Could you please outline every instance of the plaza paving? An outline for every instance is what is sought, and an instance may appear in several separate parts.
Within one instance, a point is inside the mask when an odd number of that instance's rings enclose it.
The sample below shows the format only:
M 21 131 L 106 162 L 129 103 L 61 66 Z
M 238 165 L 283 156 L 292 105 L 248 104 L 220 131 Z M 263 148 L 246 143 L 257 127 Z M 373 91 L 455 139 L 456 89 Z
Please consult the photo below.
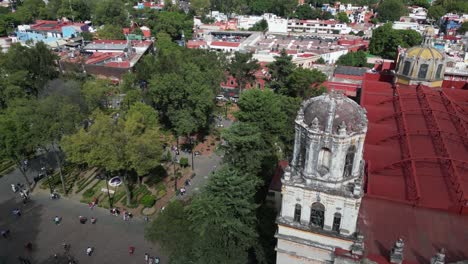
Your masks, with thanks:
M 144 239 L 144 228 L 147 223 L 139 217 L 135 217 L 129 221 L 123 221 L 122 217 L 112 216 L 107 209 L 97 208 L 90 210 L 87 205 L 74 200 L 63 198 L 56 200 L 49 199 L 48 191 L 41 190 L 37 186 L 31 196 L 31 201 L 23 205 L 18 193 L 13 193 L 10 184 L 24 183 L 24 178 L 17 169 L 11 173 L 0 178 L 0 230 L 7 229 L 11 230 L 11 236 L 8 240 L 0 236 L 0 264 L 21 263 L 17 257 L 25 257 L 34 264 L 65 263 L 50 258 L 55 254 L 64 255 L 63 243 L 71 244 L 70 255 L 80 263 L 92 264 L 131 263 L 144 263 L 144 253 L 160 257 L 162 263 L 167 263 L 167 258 L 162 255 L 160 249 L 155 245 Z M 203 156 L 195 157 L 195 172 L 197 176 L 192 181 L 192 185 L 187 188 L 187 195 L 179 198 L 186 198 L 199 191 L 206 182 L 210 173 L 218 168 L 222 158 L 213 153 L 211 156 Z M 30 181 L 36 176 L 41 166 L 38 160 L 32 160 L 28 174 Z M 79 215 L 85 216 L 89 219 L 93 217 L 97 218 L 97 224 L 79 224 Z M 30 241 L 33 245 L 33 252 L 27 252 L 23 245 Z M 85 251 L 88 246 L 96 248 L 92 256 L 87 256 Z M 14 208 L 19 208 L 22 212 L 22 216 L 17 217 L 11 213 Z M 55 225 L 52 219 L 56 216 L 62 217 L 61 225 Z M 129 245 L 136 248 L 134 255 L 129 255 L 128 251 Z M 223 119 L 225 127 L 230 126 L 232 122 Z M 53 166 L 53 157 L 47 157 L 48 163 Z
M 23 182 L 23 178 L 18 170 L 0 179 L 0 229 L 10 229 L 12 237 L 8 239 L 0 238 L 0 263 L 19 263 L 18 256 L 26 257 L 33 263 L 57 263 L 45 261 L 51 255 L 64 253 L 62 246 L 63 242 L 71 244 L 70 254 L 80 263 L 144 263 L 144 252 L 161 257 L 163 263 L 167 263 L 157 247 L 144 239 L 144 227 L 146 223 L 142 219 L 136 218 L 126 222 L 120 217 L 113 216 L 105 209 L 97 208 L 90 210 L 86 205 L 68 199 L 50 200 L 46 192 L 36 190 L 27 204 L 23 205 L 19 196 L 11 191 L 10 183 Z M 80 215 L 98 218 L 97 223 L 93 225 L 90 223 L 80 224 L 78 220 Z M 85 254 L 85 250 L 89 246 L 96 248 L 94 254 L 90 257 Z M 24 244 L 30 241 L 33 245 L 33 250 L 29 254 L 24 248 Z M 10 212 L 15 208 L 20 208 L 23 216 L 17 217 Z M 56 216 L 62 217 L 61 225 L 55 225 L 52 220 Z M 134 246 L 136 250 L 134 255 L 130 256 L 128 252 L 128 246 Z

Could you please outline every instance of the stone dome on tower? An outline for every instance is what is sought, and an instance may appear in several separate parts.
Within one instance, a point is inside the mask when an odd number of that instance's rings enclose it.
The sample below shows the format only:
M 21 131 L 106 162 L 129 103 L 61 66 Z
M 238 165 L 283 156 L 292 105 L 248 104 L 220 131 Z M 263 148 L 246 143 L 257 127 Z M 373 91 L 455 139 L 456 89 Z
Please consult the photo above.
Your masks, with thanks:
M 366 111 L 356 103 L 342 93 L 337 91 L 332 92 L 311 98 L 303 102 L 295 121 L 295 143 L 291 169 L 299 182 L 305 181 L 306 186 L 317 186 L 340 189 L 359 178 L 362 173 L 362 154 L 364 139 L 367 132 L 367 122 Z
M 365 110 L 352 100 L 347 97 L 343 94 L 339 92 L 332 92 L 317 97 L 311 98 L 303 103 L 303 106 L 299 112 L 297 121 L 302 121 L 308 128 L 315 129 L 332 134 L 339 134 L 345 132 L 348 134 L 362 132 L 366 129 L 367 123 L 367 119 L 365 114 Z
M 424 84 L 430 87 L 441 87 L 445 69 L 445 55 L 437 49 L 433 47 L 432 41 L 434 36 L 434 29 L 431 27 L 427 27 L 423 34 L 423 42 L 421 45 L 409 48 L 405 51 L 400 52 L 397 62 L 396 83 L 408 85 Z

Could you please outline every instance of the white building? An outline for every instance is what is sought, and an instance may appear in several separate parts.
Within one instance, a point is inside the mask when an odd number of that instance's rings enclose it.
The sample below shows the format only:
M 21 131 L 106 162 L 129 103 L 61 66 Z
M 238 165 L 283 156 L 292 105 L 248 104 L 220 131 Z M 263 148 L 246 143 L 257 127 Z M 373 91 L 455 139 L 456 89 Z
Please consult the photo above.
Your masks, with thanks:
M 333 263 L 334 259 L 334 252 L 338 249 L 355 251 L 356 245 L 363 242 L 356 233 L 358 214 L 363 193 L 362 188 L 364 170 L 363 151 L 364 141 L 367 130 L 367 119 L 365 110 L 353 101 L 337 91 L 331 93 L 309 99 L 302 104 L 295 121 L 295 141 L 293 158 L 282 177 L 282 204 L 280 214 L 277 220 L 278 225 L 277 264 L 292 264 Z
M 311 33 L 334 34 L 348 34 L 351 32 L 351 28 L 348 27 L 347 24 L 332 20 L 288 20 L 288 32 L 302 32 Z

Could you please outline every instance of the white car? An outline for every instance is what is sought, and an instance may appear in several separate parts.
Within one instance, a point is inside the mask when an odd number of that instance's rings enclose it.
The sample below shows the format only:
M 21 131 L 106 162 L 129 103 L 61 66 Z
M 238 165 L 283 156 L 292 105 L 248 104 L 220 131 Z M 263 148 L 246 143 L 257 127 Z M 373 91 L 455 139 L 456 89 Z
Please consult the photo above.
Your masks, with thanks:
M 217 95 L 216 98 L 216 100 L 220 101 L 224 101 L 227 99 L 223 96 L 225 95 Z

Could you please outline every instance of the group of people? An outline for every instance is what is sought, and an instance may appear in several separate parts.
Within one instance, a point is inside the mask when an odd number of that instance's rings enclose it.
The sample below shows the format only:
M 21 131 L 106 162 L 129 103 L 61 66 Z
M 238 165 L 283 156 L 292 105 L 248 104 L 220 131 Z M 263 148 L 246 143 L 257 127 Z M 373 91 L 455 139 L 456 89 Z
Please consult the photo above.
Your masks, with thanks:
M 16 184 L 11 184 L 11 188 L 14 193 L 19 193 L 21 198 L 22 198 L 24 204 L 26 203 L 29 198 L 29 190 L 25 188 L 23 184 L 18 183 Z
M 153 257 L 149 256 L 146 252 L 144 256 L 145 258 L 145 263 L 148 264 L 159 264 L 160 262 L 160 261 L 159 257 Z
M 125 210 L 124 209 L 122 216 L 124 221 L 127 221 L 133 217 L 133 214 Z M 112 208 L 111 210 L 110 208 L 110 213 L 115 216 L 119 216 L 121 213 L 119 208 Z
M 81 216 L 79 216 L 79 221 L 81 224 L 85 224 L 87 221 L 88 220 L 87 217 Z M 95 224 L 97 220 L 95 217 L 91 217 L 90 222 L 92 223 L 90 224 Z

